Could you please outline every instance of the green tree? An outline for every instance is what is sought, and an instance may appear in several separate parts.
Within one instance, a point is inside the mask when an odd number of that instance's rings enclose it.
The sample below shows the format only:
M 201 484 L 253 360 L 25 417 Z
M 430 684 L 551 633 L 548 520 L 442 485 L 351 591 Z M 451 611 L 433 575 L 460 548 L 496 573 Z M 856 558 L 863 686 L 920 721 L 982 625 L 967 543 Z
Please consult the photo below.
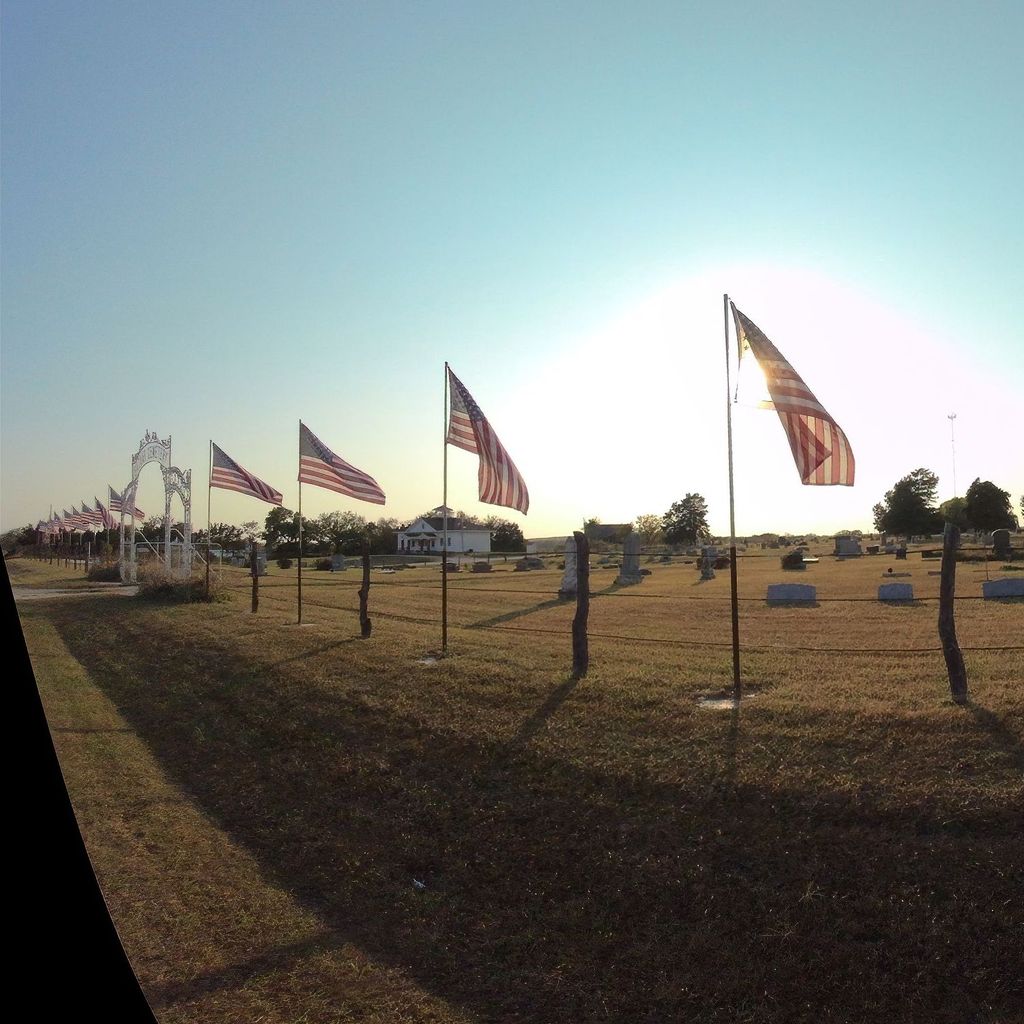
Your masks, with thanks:
M 944 522 L 948 522 L 957 526 L 962 530 L 970 527 L 966 512 L 966 498 L 960 497 L 954 497 L 942 503 L 939 507 L 938 512 Z
M 299 519 L 298 513 L 278 505 L 266 516 L 263 534 L 268 549 L 283 555 L 298 555 Z M 307 517 L 302 517 L 303 547 L 304 554 L 318 543 L 319 537 L 313 523 Z
M 973 529 L 986 532 L 1001 529 L 1015 529 L 1017 525 L 1016 519 L 1012 512 L 1009 492 L 1002 490 L 990 481 L 982 481 L 977 477 L 967 490 L 965 511 L 967 519 Z
M 935 505 L 938 476 L 926 468 L 918 468 L 898 481 L 873 508 L 874 523 L 879 532 L 907 537 L 941 532 L 944 523 Z
M 362 516 L 350 511 L 333 511 L 320 515 L 312 522 L 312 529 L 317 538 L 317 542 L 326 546 L 330 553 L 353 555 L 361 553 L 363 541 L 366 537 L 366 521 Z
M 397 519 L 382 517 L 375 522 L 367 524 L 366 531 L 371 554 L 394 554 L 396 550 L 396 533 L 400 524 Z
M 634 524 L 634 530 L 640 537 L 643 543 L 649 545 L 657 543 L 663 533 L 663 517 L 656 514 L 644 514 L 636 517 Z
M 526 548 L 524 536 L 520 527 L 512 521 L 493 516 L 488 518 L 487 525 L 491 531 L 491 538 L 492 550 L 500 552 L 524 552 Z
M 707 537 L 710 533 L 707 521 L 707 505 L 705 499 L 697 493 L 687 493 L 684 498 L 672 504 L 662 518 L 662 524 L 666 539 L 671 544 L 696 544 L 699 540 Z
M 243 535 L 239 527 L 230 524 L 217 522 L 211 524 L 210 531 L 211 543 L 228 550 L 239 549 L 243 546 Z

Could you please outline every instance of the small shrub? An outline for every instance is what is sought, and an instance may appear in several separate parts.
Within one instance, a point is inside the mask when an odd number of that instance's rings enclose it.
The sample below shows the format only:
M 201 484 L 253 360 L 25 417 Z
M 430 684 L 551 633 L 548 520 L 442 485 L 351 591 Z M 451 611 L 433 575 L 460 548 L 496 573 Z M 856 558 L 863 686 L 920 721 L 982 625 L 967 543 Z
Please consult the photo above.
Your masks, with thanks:
M 320 571 L 331 571 L 333 564 L 331 558 L 319 558 L 316 562 L 315 568 Z
M 195 575 L 185 578 L 168 573 L 164 567 L 160 565 L 140 571 L 138 597 L 146 600 L 164 603 L 210 602 L 227 600 L 229 595 L 222 585 L 218 574 L 211 575 L 209 596 L 206 594 L 205 575 Z
M 290 569 L 293 563 L 291 558 L 287 557 L 281 557 L 277 559 L 277 564 L 279 568 L 284 569 Z
M 92 565 L 87 576 L 90 581 L 99 582 L 120 582 L 121 578 L 119 565 L 116 563 L 111 564 L 96 564 Z

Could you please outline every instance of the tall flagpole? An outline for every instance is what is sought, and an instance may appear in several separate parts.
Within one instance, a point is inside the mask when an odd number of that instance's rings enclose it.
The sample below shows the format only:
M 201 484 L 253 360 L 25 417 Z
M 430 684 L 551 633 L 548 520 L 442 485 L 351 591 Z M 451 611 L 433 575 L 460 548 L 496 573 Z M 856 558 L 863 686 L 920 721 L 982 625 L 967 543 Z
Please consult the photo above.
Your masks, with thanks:
M 737 564 L 734 489 L 732 426 L 731 417 L 731 405 L 732 401 L 729 348 L 729 297 L 724 293 L 723 302 L 727 395 L 727 424 L 730 530 L 730 558 L 733 676 L 733 699 L 738 703 L 741 698 L 741 684 L 739 646 L 739 623 L 737 577 Z
M 210 595 L 210 581 L 211 533 L 212 526 L 211 519 L 212 489 L 212 439 L 210 439 L 209 456 L 208 497 L 207 549 L 206 566 L 206 596 L 209 601 Z
M 443 434 L 443 539 L 442 562 L 442 654 L 447 654 L 447 559 L 448 537 L 447 494 L 447 443 L 448 421 L 448 386 L 449 370 L 447 360 L 444 367 Z
M 299 450 L 299 474 L 298 489 L 299 493 L 298 504 L 298 585 L 297 589 L 298 607 L 298 625 L 302 624 L 302 524 L 301 449 L 301 431 L 302 423 L 300 419 Z

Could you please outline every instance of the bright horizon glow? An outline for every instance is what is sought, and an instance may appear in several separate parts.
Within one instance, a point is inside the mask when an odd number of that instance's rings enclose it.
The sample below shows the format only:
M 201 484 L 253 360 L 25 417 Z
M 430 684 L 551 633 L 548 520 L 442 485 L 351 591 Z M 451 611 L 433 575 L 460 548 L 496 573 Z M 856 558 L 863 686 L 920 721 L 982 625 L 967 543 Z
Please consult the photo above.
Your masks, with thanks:
M 1009 491 L 1016 511 L 1024 485 L 1020 414 L 1024 382 L 1024 334 L 1017 304 L 1024 269 L 1014 226 L 1024 220 L 1024 153 L 1018 123 L 1024 98 L 1015 46 L 1024 30 L 1024 7 L 996 2 L 983 10 L 919 3 L 828 9 L 807 0 L 781 10 L 731 4 L 695 8 L 652 0 L 639 11 L 571 3 L 292 6 L 7 1 L 1 10 L 3 171 L 0 529 L 33 524 L 55 507 L 126 485 L 132 455 L 147 428 L 173 438 L 174 464 L 193 471 L 193 525 L 205 527 L 209 439 L 297 506 L 297 430 L 300 417 L 338 455 L 378 479 L 389 499 L 383 508 L 304 486 L 303 514 L 342 509 L 404 521 L 441 503 L 443 365 L 446 359 L 477 400 L 527 482 L 530 515 L 476 502 L 477 457 L 450 450 L 448 505 L 517 522 L 528 537 L 565 535 L 592 515 L 613 523 L 664 510 L 690 490 L 705 496 L 714 533 L 728 531 L 722 293 L 727 292 L 781 350 L 849 438 L 858 464 L 854 488 L 802 486 L 776 412 L 734 406 L 736 516 L 738 533 L 870 531 L 872 507 L 899 478 L 923 465 L 940 475 L 940 500 L 953 496 L 949 412 L 956 411 L 956 476 L 961 495 L 977 476 Z M 263 520 L 271 507 L 225 490 L 212 494 L 214 521 Z M 158 470 L 146 467 L 138 502 L 150 515 L 164 508 Z

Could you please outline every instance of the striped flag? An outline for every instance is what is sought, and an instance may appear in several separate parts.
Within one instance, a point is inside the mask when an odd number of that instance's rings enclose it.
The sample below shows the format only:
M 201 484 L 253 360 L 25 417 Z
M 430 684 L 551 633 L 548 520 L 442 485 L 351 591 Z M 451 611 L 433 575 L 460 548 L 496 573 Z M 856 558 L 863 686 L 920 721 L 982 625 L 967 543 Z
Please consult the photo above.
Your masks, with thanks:
M 102 525 L 102 520 L 98 511 L 86 502 L 82 501 L 81 512 L 83 520 L 88 527 Z
M 121 513 L 123 510 L 130 518 L 132 514 L 130 509 L 124 509 L 123 497 L 108 484 L 109 502 L 109 507 L 111 512 Z M 134 510 L 134 517 L 140 521 L 145 519 L 144 513 L 136 506 Z
M 730 302 L 735 324 L 740 357 L 748 350 L 753 354 L 764 375 L 771 401 L 760 404 L 764 408 L 775 408 L 788 437 L 795 463 L 802 482 L 809 485 L 854 485 L 855 461 L 849 441 L 839 426 L 821 405 L 796 371 L 759 328 Z
M 63 509 L 62 521 L 64 529 L 70 531 L 76 529 L 77 525 L 74 514 L 69 512 L 65 509 Z
M 95 498 L 95 509 L 100 518 L 100 522 L 104 529 L 116 529 L 119 524 L 114 521 L 113 517 L 106 507 L 105 508 L 98 498 Z
M 212 441 L 212 466 L 209 486 L 232 490 L 249 495 L 274 505 L 283 505 L 283 495 L 244 469 Z
M 384 492 L 373 478 L 338 457 L 325 445 L 300 421 L 299 452 L 300 456 L 298 480 L 338 492 L 362 500 L 378 504 L 385 504 Z
M 526 514 L 529 506 L 529 495 L 525 482 L 476 402 L 449 367 L 448 374 L 450 389 L 450 413 L 446 442 L 479 455 L 478 483 L 480 502 L 514 508 Z

